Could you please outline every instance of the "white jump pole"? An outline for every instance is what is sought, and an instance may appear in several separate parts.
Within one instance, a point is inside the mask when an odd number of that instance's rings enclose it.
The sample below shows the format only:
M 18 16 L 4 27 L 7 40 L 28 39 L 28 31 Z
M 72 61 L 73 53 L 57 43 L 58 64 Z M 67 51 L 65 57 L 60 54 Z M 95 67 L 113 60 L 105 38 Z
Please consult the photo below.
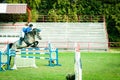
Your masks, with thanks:
M 80 54 L 80 45 L 77 43 L 75 43 L 75 63 L 74 67 L 75 73 L 75 80 L 82 80 L 82 66 Z

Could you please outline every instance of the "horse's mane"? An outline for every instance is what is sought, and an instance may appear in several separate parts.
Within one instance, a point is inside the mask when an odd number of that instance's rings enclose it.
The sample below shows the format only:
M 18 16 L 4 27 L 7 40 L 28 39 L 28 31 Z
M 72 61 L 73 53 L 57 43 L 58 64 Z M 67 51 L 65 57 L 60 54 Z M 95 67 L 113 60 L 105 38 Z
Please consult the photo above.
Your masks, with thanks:
M 35 38 L 35 35 L 39 40 L 43 39 L 39 36 L 39 32 L 41 32 L 41 30 L 36 28 L 33 28 L 32 31 L 31 31 L 27 33 L 26 33 L 24 38 L 29 38 L 27 37 L 31 38 L 29 37 Z
M 32 31 L 28 32 L 27 35 L 30 35 L 35 36 L 37 33 L 37 28 L 33 28 Z

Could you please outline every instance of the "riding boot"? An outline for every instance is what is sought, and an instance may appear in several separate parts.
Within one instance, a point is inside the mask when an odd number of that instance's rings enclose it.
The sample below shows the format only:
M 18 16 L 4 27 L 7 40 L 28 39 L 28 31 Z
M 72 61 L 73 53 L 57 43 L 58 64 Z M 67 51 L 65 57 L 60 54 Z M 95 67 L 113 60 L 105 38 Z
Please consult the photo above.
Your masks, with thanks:
M 21 37 L 20 36 L 19 45 L 22 45 L 23 38 Z

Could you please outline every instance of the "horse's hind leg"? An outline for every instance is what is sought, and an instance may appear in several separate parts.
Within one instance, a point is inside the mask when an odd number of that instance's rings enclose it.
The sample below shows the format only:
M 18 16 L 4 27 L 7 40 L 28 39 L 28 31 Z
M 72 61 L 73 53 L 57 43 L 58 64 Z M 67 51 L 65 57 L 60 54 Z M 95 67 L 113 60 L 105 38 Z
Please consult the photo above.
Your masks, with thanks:
M 9 61 L 9 65 L 11 65 L 11 57 L 10 55 Z

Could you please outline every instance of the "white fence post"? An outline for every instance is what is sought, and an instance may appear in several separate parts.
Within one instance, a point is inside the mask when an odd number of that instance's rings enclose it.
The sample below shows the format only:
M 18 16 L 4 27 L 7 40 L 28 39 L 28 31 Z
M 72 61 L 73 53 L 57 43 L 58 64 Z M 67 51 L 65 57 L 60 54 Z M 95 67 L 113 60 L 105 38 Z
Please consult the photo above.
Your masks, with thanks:
M 75 63 L 74 67 L 75 71 L 75 80 L 82 80 L 82 66 L 80 54 L 80 45 L 76 43 L 75 44 Z

